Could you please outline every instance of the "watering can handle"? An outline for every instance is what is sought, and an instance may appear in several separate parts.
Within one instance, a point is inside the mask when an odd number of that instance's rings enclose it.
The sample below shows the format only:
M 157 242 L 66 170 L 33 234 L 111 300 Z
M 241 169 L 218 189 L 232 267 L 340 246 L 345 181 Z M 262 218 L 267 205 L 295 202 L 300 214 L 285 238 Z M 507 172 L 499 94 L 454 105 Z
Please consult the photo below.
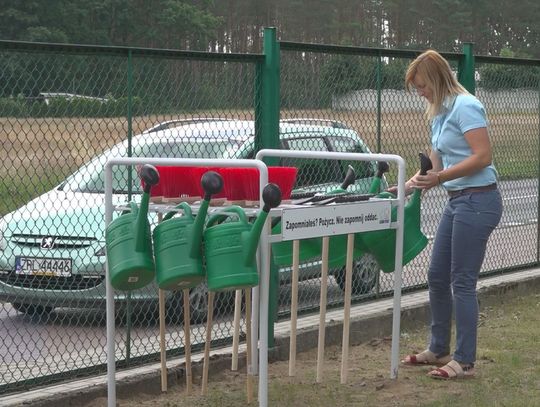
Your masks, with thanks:
M 377 165 L 377 172 L 376 176 L 377 178 L 381 178 L 383 175 L 385 173 L 389 171 L 389 164 L 385 161 L 379 161 Z
M 237 215 L 240 221 L 247 224 L 248 223 L 247 218 L 243 209 L 236 205 L 232 205 L 210 216 L 207 222 L 206 227 L 210 227 L 217 223 L 221 222 L 227 218 L 231 215 Z
M 395 199 L 396 199 L 396 196 L 393 194 L 389 192 L 385 191 L 382 192 L 376 195 L 376 198 Z
M 175 209 L 182 209 L 184 213 L 184 216 L 192 217 L 192 213 L 191 208 L 186 202 L 182 202 L 176 206 L 175 205 Z M 179 212 L 176 211 L 170 211 L 163 217 L 162 221 L 168 220 L 174 216 Z
M 420 163 L 420 175 L 426 175 L 428 171 L 432 169 L 433 167 L 432 163 L 429 157 L 423 153 L 421 152 L 419 153 Z
M 132 211 L 130 211 L 133 215 L 137 215 L 139 210 L 138 206 L 137 205 L 134 201 L 130 201 L 129 203 L 130 209 Z
M 373 179 L 369 189 L 368 193 L 372 193 L 375 194 L 379 192 L 381 183 L 381 180 L 384 174 L 384 173 L 389 171 L 389 165 L 387 162 L 383 161 L 379 161 L 377 165 L 377 171 L 376 175 Z
M 345 178 L 342 183 L 340 187 L 343 190 L 347 190 L 347 188 L 355 182 L 356 178 L 356 174 L 354 168 L 350 165 L 348 165 L 348 166 Z

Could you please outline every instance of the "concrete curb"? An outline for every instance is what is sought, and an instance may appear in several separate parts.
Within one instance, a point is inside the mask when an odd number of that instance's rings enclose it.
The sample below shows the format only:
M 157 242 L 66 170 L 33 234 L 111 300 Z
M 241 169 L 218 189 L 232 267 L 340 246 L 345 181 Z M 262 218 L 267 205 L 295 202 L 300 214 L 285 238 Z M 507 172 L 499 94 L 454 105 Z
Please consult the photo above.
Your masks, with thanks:
M 355 345 L 379 338 L 391 335 L 392 323 L 392 309 L 387 309 L 374 315 L 351 318 L 350 336 L 350 345 Z M 500 305 L 502 297 L 538 293 L 540 286 L 540 277 L 529 277 L 518 280 L 496 284 L 479 288 L 478 295 L 481 309 L 487 306 Z M 83 390 L 60 392 L 52 396 L 33 401 L 32 405 L 39 407 L 74 406 L 81 406 L 97 398 L 107 396 L 107 387 L 106 383 L 92 384 Z M 159 368 L 152 372 L 145 374 L 139 374 L 116 381 L 117 397 L 121 399 L 139 393 L 144 389 L 144 394 L 157 395 L 161 394 L 160 372 Z M 416 328 L 421 324 L 427 324 L 430 317 L 429 305 L 426 300 L 421 303 L 402 308 L 401 317 L 401 330 Z M 297 352 L 303 352 L 317 347 L 318 335 L 318 326 L 312 326 L 297 331 Z M 269 363 L 289 358 L 289 337 L 285 335 L 276 336 L 275 347 L 269 350 Z M 326 328 L 326 346 L 341 344 L 342 328 L 342 321 L 331 321 Z M 229 369 L 231 361 L 231 354 L 211 357 L 210 376 Z M 185 385 L 184 370 L 180 365 L 172 368 L 168 369 L 168 380 L 169 388 Z M 202 372 L 202 362 L 193 362 L 193 378 L 195 383 L 200 380 Z M 239 356 L 239 371 L 245 367 L 245 354 Z M 29 405 L 27 401 L 12 405 Z

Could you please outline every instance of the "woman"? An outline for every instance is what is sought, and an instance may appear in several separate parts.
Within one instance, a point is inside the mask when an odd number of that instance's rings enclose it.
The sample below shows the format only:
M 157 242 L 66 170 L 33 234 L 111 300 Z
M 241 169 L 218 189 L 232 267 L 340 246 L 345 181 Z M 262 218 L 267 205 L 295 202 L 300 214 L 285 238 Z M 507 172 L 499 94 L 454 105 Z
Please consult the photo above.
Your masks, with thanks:
M 449 197 L 437 231 L 428 273 L 429 297 L 432 318 L 431 327 L 431 337 L 428 349 L 418 354 L 406 356 L 402 363 L 410 365 L 424 365 L 428 364 L 442 366 L 427 373 L 433 378 L 446 379 L 473 376 L 477 345 L 478 305 L 476 287 L 489 236 L 499 222 L 502 214 L 502 200 L 496 184 L 497 173 L 492 161 L 492 148 L 488 133 L 486 115 L 482 104 L 461 85 L 456 80 L 447 61 L 437 51 L 429 50 L 420 55 L 409 65 L 405 79 L 406 88 L 410 91 L 415 88 L 417 93 L 428 101 L 427 115 L 431 122 L 431 160 L 434 168 L 425 175 L 415 174 L 405 185 L 407 194 L 416 188 L 426 190 L 441 185 L 448 193 Z M 455 310 L 456 346 L 454 353 L 450 353 L 452 311 Z

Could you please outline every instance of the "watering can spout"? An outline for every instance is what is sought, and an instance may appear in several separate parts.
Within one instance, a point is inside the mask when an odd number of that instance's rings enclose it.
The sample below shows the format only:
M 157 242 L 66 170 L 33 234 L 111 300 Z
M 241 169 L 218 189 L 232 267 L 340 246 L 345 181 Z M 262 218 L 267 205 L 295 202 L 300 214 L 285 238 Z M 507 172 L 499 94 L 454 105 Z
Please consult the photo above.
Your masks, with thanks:
M 419 152 L 420 164 L 420 175 L 426 175 L 428 171 L 433 168 L 432 163 L 429 157 L 425 153 Z M 420 211 L 421 189 L 415 189 L 411 198 L 408 203 L 406 207 L 412 207 L 416 208 L 418 212 L 418 217 Z
M 140 170 L 140 176 L 144 183 L 144 187 L 140 205 L 137 215 L 135 229 L 135 251 L 140 252 L 145 251 L 148 243 L 146 240 L 146 230 L 148 227 L 148 223 L 147 216 L 148 212 L 151 188 L 159 182 L 159 174 L 157 170 L 154 166 L 145 163 Z
M 205 195 L 200 207 L 193 225 L 193 231 L 190 252 L 190 257 L 193 258 L 200 256 L 201 250 L 202 240 L 204 225 L 209 206 L 209 203 L 212 195 L 219 193 L 223 188 L 223 179 L 219 173 L 212 171 L 208 171 L 201 177 L 201 184 L 205 193 Z
M 262 210 L 257 217 L 251 230 L 243 233 L 243 240 L 245 251 L 244 265 L 247 266 L 253 265 L 260 235 L 269 213 L 270 209 L 280 206 L 282 194 L 280 189 L 276 184 L 270 183 L 263 188 L 263 198 L 264 204 Z

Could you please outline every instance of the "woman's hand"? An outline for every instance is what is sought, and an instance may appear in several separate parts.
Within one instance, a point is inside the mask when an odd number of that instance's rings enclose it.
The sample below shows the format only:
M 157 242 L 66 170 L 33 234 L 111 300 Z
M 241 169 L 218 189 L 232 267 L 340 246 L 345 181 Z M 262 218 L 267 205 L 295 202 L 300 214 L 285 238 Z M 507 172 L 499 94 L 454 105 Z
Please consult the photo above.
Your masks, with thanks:
M 414 190 L 415 180 L 417 176 L 418 175 L 415 175 L 405 183 L 405 194 L 406 196 L 411 194 Z M 393 194 L 397 196 L 397 184 L 393 186 L 389 187 L 386 191 Z
M 439 185 L 440 182 L 439 173 L 438 171 L 429 170 L 426 175 L 417 175 L 414 177 L 414 188 L 425 190 L 428 190 L 434 187 Z

